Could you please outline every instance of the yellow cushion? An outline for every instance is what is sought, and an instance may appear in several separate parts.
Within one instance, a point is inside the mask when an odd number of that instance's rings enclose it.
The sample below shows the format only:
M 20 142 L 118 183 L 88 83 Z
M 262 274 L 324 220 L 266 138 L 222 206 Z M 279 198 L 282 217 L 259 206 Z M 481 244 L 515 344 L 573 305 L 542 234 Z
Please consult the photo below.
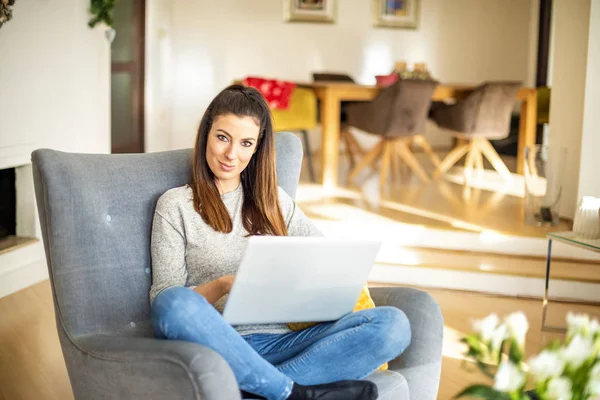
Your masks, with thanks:
M 374 308 L 375 305 L 370 295 L 369 289 L 366 283 L 362 290 L 358 300 L 354 307 L 353 312 L 354 312 L 366 309 Z M 303 330 L 316 324 L 317 323 L 287 323 L 288 327 L 293 331 Z M 388 364 L 386 363 L 378 368 L 378 370 L 388 370 Z
M 312 89 L 296 87 L 291 96 L 288 108 L 284 110 L 272 109 L 274 131 L 288 131 L 309 130 L 315 128 L 317 124 L 317 101 L 315 93 Z
M 537 124 L 549 123 L 549 115 L 551 96 L 551 89 L 548 87 L 537 87 Z

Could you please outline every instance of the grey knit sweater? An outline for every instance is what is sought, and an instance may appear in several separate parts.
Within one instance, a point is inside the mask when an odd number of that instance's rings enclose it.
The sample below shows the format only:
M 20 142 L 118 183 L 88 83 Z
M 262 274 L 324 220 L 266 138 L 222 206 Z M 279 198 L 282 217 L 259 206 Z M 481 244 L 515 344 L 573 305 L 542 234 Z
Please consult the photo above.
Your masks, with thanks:
M 152 267 L 152 284 L 149 297 L 151 302 L 164 289 L 175 286 L 193 287 L 202 285 L 226 275 L 232 275 L 236 273 L 248 241 L 247 233 L 242 223 L 243 190 L 241 183 L 237 189 L 220 196 L 230 214 L 233 224 L 233 231 L 226 234 L 216 231 L 202 220 L 200 215 L 194 210 L 192 190 L 188 185 L 172 189 L 164 193 L 158 200 L 153 221 L 151 245 Z M 320 232 L 287 194 L 279 187 L 279 201 L 290 236 L 321 236 Z M 243 325 L 234 327 L 242 335 L 256 333 L 286 333 L 290 331 L 285 324 L 269 324 L 267 325 Z M 227 295 L 215 303 L 215 308 L 222 313 Z

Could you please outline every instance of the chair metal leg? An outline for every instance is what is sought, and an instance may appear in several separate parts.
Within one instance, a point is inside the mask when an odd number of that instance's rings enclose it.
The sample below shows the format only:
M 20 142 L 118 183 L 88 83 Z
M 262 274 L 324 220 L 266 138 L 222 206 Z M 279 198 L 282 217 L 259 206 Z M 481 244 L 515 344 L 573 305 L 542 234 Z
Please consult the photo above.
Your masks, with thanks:
M 303 137 L 304 147 L 304 152 L 307 158 L 308 167 L 310 179 L 312 182 L 316 182 L 316 178 L 312 159 L 312 154 L 309 142 L 308 131 L 306 130 L 302 130 L 301 132 Z
M 561 327 L 551 326 L 547 325 L 547 308 L 549 300 L 549 295 L 548 297 L 549 289 L 550 270 L 551 264 L 552 239 L 548 239 L 548 245 L 546 267 L 545 285 L 544 292 L 542 308 L 542 323 L 541 328 L 542 332 L 550 332 L 565 333 L 566 329 Z M 564 301 L 569 303 L 572 301 Z

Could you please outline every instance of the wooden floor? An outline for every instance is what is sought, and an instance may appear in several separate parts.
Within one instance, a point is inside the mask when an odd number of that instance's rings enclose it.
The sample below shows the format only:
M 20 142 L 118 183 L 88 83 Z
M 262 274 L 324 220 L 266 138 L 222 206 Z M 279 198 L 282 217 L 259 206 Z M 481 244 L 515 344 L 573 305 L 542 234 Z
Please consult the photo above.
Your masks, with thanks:
M 389 174 L 388 183 L 383 187 L 379 186 L 378 170 L 368 167 L 350 182 L 347 178 L 350 167 L 347 155 L 340 154 L 339 182 L 342 190 L 337 193 L 349 194 L 344 196 L 335 196 L 334 200 L 360 206 L 366 209 L 374 209 L 383 216 L 387 216 L 404 222 L 433 228 L 476 232 L 491 231 L 512 236 L 545 237 L 548 232 L 570 230 L 573 224 L 569 221 L 561 220 L 559 225 L 542 227 L 526 225 L 524 221 L 524 182 L 522 176 L 514 174 L 509 182 L 505 181 L 487 164 L 484 174 L 474 176 L 470 186 L 465 186 L 461 167 L 454 168 L 442 178 L 424 184 L 405 166 L 400 166 L 396 174 Z M 417 153 L 416 156 L 426 173 L 431 177 L 435 168 L 423 153 Z M 300 195 L 302 190 L 302 184 L 310 186 L 305 160 L 301 176 Z M 317 177 L 320 171 L 319 153 L 313 155 L 313 163 Z M 505 162 L 512 170 L 516 164 L 515 157 L 503 156 Z M 441 152 L 439 157 L 444 158 L 445 153 Z
M 57 336 L 49 282 L 45 281 L 0 300 L 0 400 L 67 400 L 73 398 Z M 439 399 L 450 399 L 461 389 L 470 383 L 487 381 L 480 375 L 463 369 L 462 350 L 459 340 L 462 334 L 470 331 L 471 320 L 484 317 L 494 311 L 502 316 L 514 311 L 522 310 L 527 314 L 531 327 L 527 340 L 527 353 L 531 354 L 539 351 L 541 345 L 561 335 L 540 333 L 541 315 L 541 301 L 535 300 L 497 297 L 465 292 L 426 289 L 440 303 L 445 321 L 444 355 Z M 567 310 L 586 312 L 596 317 L 600 317 L 600 307 L 592 306 L 559 304 L 550 308 L 550 324 L 561 324 Z

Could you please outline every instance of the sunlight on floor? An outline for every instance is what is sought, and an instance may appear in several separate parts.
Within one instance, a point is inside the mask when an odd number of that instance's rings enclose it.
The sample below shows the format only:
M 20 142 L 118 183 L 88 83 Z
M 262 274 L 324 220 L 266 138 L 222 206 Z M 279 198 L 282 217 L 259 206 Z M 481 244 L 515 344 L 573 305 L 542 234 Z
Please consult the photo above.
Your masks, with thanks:
M 448 326 L 449 325 L 444 325 L 443 338 L 443 346 L 442 355 L 445 357 L 449 357 L 455 359 L 462 360 L 466 359 L 464 355 L 466 353 L 467 347 L 465 343 L 461 343 L 461 339 L 466 335 L 464 333 L 457 330 Z
M 481 189 L 495 193 L 500 193 L 520 198 L 524 198 L 525 192 L 525 187 L 523 175 L 511 174 L 512 179 L 508 181 L 504 180 L 498 173 L 493 170 L 485 169 L 482 174 L 474 172 L 471 180 L 469 183 L 470 188 Z M 464 185 L 466 180 L 464 173 L 464 168 L 460 167 L 455 167 L 444 176 L 444 179 L 455 184 Z

